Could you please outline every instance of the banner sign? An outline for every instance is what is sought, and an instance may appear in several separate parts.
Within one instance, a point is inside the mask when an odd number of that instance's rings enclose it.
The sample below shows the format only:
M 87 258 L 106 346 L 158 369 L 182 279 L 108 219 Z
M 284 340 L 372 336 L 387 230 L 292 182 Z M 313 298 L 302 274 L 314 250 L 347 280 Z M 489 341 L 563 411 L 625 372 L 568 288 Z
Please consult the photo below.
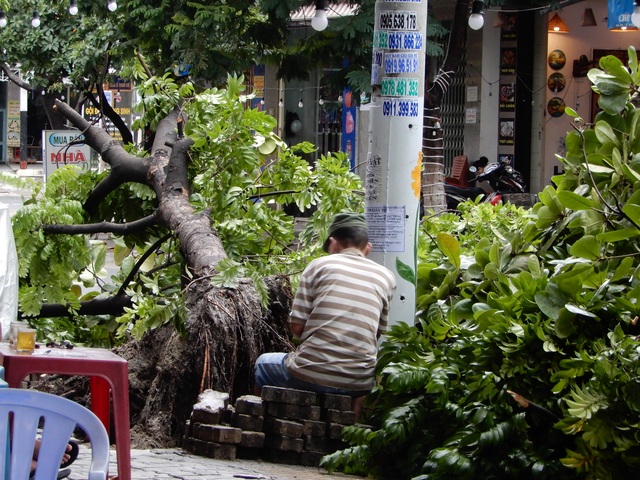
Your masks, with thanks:
M 74 165 L 79 171 L 84 172 L 89 170 L 92 149 L 84 143 L 76 144 L 72 142 L 84 140 L 84 135 L 76 130 L 44 130 L 42 134 L 43 158 L 43 163 L 45 180 L 57 169 L 65 165 Z
M 631 19 L 634 9 L 634 0 L 608 0 L 608 30 L 626 30 L 637 29 Z

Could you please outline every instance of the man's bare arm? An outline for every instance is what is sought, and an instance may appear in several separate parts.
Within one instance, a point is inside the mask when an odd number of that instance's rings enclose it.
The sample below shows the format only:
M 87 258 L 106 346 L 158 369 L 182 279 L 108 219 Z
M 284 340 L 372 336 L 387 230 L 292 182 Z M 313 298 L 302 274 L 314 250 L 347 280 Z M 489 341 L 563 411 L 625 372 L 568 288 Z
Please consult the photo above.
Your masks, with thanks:
M 304 330 L 304 326 L 298 324 L 290 323 L 289 327 L 292 334 L 296 337 L 300 339 Z

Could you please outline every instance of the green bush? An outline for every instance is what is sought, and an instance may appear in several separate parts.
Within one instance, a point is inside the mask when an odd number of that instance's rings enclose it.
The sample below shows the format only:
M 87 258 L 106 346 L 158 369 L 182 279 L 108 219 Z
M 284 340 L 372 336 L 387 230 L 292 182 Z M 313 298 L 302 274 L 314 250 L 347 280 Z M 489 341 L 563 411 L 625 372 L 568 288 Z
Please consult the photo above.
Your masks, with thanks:
M 351 447 L 324 458 L 324 467 L 387 479 L 550 479 L 633 479 L 640 460 L 640 347 L 638 321 L 640 317 L 640 111 L 635 105 L 640 80 L 635 49 L 629 47 L 629 67 L 610 55 L 588 73 L 602 110 L 590 125 L 569 108 L 576 129 L 568 134 L 564 174 L 552 178 L 555 185 L 546 187 L 531 211 L 509 205 L 465 204 L 460 215 L 446 214 L 424 221 L 419 252 L 417 303 L 420 317 L 416 325 L 399 324 L 391 330 L 381 348 L 378 366 L 379 380 L 369 426 L 347 427 L 343 434 Z

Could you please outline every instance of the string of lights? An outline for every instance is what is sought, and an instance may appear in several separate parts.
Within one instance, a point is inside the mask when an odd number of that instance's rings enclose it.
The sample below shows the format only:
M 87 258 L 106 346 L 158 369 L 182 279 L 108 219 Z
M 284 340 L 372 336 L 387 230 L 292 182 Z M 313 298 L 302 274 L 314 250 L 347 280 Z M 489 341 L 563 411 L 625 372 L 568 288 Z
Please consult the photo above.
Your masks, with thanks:
M 39 12 L 36 6 L 33 12 L 31 22 L 32 27 L 36 28 L 40 27 L 41 23 Z M 77 0 L 70 0 L 70 2 L 68 10 L 70 14 L 74 16 L 78 14 Z M 7 15 L 5 11 L 0 9 L 0 28 L 4 28 L 8 25 L 8 20 Z M 116 0 L 107 0 L 107 7 L 110 12 L 114 12 L 118 7 Z

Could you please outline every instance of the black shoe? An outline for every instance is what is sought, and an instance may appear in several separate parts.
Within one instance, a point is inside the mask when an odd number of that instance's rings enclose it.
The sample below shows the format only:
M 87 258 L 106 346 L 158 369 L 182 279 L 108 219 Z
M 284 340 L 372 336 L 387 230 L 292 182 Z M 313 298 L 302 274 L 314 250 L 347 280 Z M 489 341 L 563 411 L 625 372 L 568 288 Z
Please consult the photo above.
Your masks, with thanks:
M 63 479 L 69 477 L 71 473 L 71 469 L 69 468 L 66 468 L 59 470 L 57 477 L 58 480 L 61 479 Z
M 69 477 L 71 473 L 71 469 L 70 468 L 60 469 L 57 475 L 57 480 L 63 479 Z M 35 471 L 33 471 L 32 473 L 31 471 L 29 478 L 31 479 L 35 477 Z

